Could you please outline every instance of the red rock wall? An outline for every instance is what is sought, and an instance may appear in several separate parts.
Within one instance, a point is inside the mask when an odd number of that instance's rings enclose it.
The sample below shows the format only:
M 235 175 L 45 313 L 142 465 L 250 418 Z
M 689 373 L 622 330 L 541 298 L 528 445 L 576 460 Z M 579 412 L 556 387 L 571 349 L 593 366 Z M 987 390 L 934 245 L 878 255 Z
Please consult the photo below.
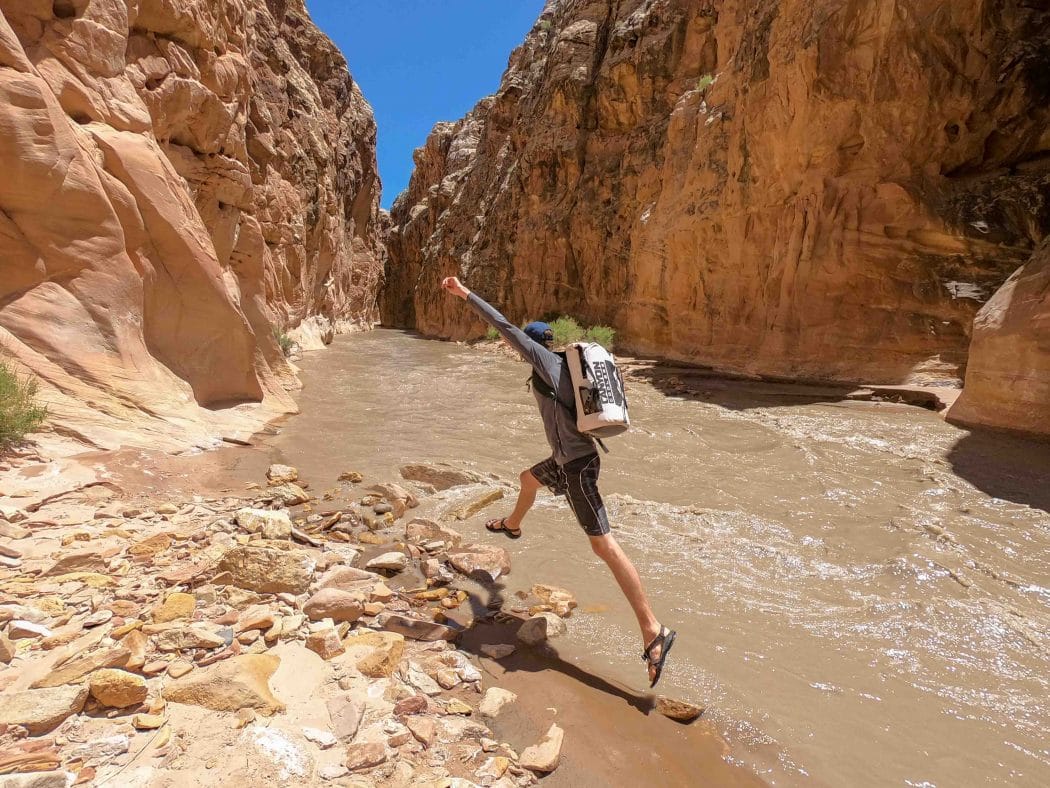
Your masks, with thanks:
M 272 327 L 291 328 L 306 320 L 333 330 L 376 320 L 375 294 L 381 274 L 374 120 L 337 49 L 312 24 L 299 0 L 0 0 L 0 334 L 4 352 L 40 378 L 55 431 L 101 447 L 128 443 L 175 448 L 253 429 L 263 419 L 295 408 L 282 386 L 295 378 L 277 346 Z
M 1050 230 L 1050 11 L 1020 0 L 759 0 L 552 0 L 509 64 L 499 90 L 457 123 L 439 124 L 416 157 L 416 175 L 393 209 L 388 283 L 382 299 L 384 321 L 447 337 L 479 336 L 483 327 L 435 288 L 441 277 L 455 273 L 517 320 L 556 311 L 615 326 L 623 348 L 712 365 L 726 370 L 792 378 L 959 384 L 963 377 L 975 314 Z

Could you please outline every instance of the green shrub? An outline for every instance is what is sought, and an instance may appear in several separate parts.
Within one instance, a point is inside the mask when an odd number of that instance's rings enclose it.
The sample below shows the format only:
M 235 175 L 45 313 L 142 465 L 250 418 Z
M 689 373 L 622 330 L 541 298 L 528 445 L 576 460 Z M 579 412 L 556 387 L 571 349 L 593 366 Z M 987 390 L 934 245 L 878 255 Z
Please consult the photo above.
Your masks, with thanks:
M 485 338 L 486 340 L 493 341 L 499 340 L 501 337 L 501 333 L 497 329 L 493 327 L 489 327 L 486 333 Z
M 563 346 L 573 342 L 578 342 L 583 340 L 584 336 L 584 331 L 579 324 L 574 318 L 566 316 L 562 316 L 550 322 L 550 324 L 554 337 L 554 344 L 557 346 Z
M 287 357 L 291 352 L 295 342 L 290 337 L 275 326 L 273 329 L 273 335 L 281 349 L 283 355 Z
M 611 326 L 597 325 L 587 329 L 585 333 L 585 341 L 594 342 L 600 344 L 607 349 L 612 349 L 614 342 L 616 332 Z
M 48 415 L 45 407 L 37 405 L 35 398 L 38 388 L 38 382 L 32 377 L 19 378 L 4 362 L 0 360 L 0 447 L 4 447 L 20 442 L 26 434 L 31 432 L 40 426 Z
M 697 85 L 697 89 L 703 91 L 710 87 L 715 82 L 715 77 L 711 74 L 705 74 L 699 78 Z

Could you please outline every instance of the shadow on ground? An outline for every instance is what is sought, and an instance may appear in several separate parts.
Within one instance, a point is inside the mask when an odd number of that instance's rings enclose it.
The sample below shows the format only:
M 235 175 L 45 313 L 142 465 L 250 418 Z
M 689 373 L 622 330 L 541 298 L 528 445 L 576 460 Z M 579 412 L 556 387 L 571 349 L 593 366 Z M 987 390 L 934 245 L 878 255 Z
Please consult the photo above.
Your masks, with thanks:
M 1050 512 L 1050 442 L 993 431 L 974 430 L 965 434 L 948 452 L 947 458 L 956 474 L 986 494 L 1002 499 Z

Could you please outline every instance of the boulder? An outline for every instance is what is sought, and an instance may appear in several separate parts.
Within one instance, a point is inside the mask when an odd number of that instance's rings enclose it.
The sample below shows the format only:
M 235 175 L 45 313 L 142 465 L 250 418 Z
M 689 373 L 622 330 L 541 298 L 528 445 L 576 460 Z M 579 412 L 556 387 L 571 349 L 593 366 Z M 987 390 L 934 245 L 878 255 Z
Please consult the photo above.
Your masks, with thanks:
M 31 736 L 37 736 L 51 731 L 71 715 L 78 713 L 82 710 L 89 693 L 88 687 L 83 685 L 50 687 L 0 694 L 0 724 L 25 726 Z
M 149 692 L 145 680 L 140 676 L 120 669 L 101 669 L 92 674 L 89 679 L 89 689 L 91 697 L 104 706 L 115 708 L 124 708 L 138 705 L 144 702 Z
M 277 510 L 279 511 L 245 508 L 241 508 L 237 513 L 235 518 L 238 525 L 247 532 L 253 534 L 257 533 L 266 539 L 274 540 L 289 539 L 292 532 L 292 523 L 286 510 Z
M 230 572 L 233 586 L 261 593 L 279 593 L 286 592 L 296 594 L 306 593 L 310 585 L 316 564 L 315 559 L 303 552 L 294 550 L 277 550 L 259 547 L 241 546 L 228 551 L 219 562 L 218 572 Z
M 294 506 L 308 502 L 311 499 L 307 492 L 294 483 L 283 483 L 269 488 L 266 492 L 266 496 L 276 501 L 285 506 Z
M 328 618 L 336 622 L 355 622 L 363 613 L 363 604 L 359 596 L 352 593 L 335 588 L 324 588 L 312 596 L 303 606 L 303 611 L 311 621 L 317 621 Z
M 471 544 L 458 547 L 448 551 L 448 561 L 459 572 L 478 581 L 491 583 L 510 573 L 511 569 L 510 555 L 506 549 L 497 546 L 484 544 Z
M 519 761 L 521 766 L 532 771 L 547 773 L 554 771 L 558 767 L 560 760 L 560 754 L 563 742 L 564 732 L 558 725 L 552 724 L 545 737 L 541 742 L 525 749 L 521 754 Z
M 528 645 L 534 646 L 565 634 L 567 630 L 566 624 L 560 617 L 552 613 L 543 612 L 536 615 L 525 621 L 519 628 L 517 632 L 517 639 Z
M 284 704 L 273 695 L 268 682 L 280 663 L 280 658 L 271 654 L 251 654 L 237 656 L 197 670 L 168 684 L 163 691 L 163 696 L 166 701 L 199 706 L 217 711 L 235 711 L 245 708 L 251 708 L 267 715 L 284 710 Z

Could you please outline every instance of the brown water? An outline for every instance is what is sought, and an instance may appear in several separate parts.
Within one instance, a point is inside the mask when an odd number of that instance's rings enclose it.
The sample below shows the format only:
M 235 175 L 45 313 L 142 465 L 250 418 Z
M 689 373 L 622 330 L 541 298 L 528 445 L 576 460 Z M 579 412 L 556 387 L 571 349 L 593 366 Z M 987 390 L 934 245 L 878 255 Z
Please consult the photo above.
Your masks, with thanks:
M 602 488 L 617 537 L 638 565 L 658 616 L 680 632 L 661 690 L 703 702 L 742 760 L 775 784 L 874 786 L 1050 785 L 1050 655 L 1050 448 L 1045 444 L 973 435 L 946 424 L 932 412 L 900 406 L 799 398 L 791 388 L 711 382 L 700 400 L 667 396 L 647 381 L 628 384 L 634 430 L 609 442 L 612 453 L 603 457 Z M 523 364 L 465 347 L 382 330 L 340 338 L 330 349 L 303 361 L 302 415 L 286 423 L 274 441 L 274 456 L 297 466 L 317 490 L 348 468 L 395 480 L 400 463 L 444 460 L 509 477 L 548 454 Z M 506 544 L 515 558 L 511 589 L 546 581 L 571 588 L 590 612 L 574 616 L 559 648 L 588 670 L 640 690 L 646 685 L 633 618 L 605 568 L 592 556 L 566 505 L 544 495 L 525 524 L 526 538 Z M 509 508 L 492 508 L 460 528 L 472 538 L 487 539 L 480 522 Z

